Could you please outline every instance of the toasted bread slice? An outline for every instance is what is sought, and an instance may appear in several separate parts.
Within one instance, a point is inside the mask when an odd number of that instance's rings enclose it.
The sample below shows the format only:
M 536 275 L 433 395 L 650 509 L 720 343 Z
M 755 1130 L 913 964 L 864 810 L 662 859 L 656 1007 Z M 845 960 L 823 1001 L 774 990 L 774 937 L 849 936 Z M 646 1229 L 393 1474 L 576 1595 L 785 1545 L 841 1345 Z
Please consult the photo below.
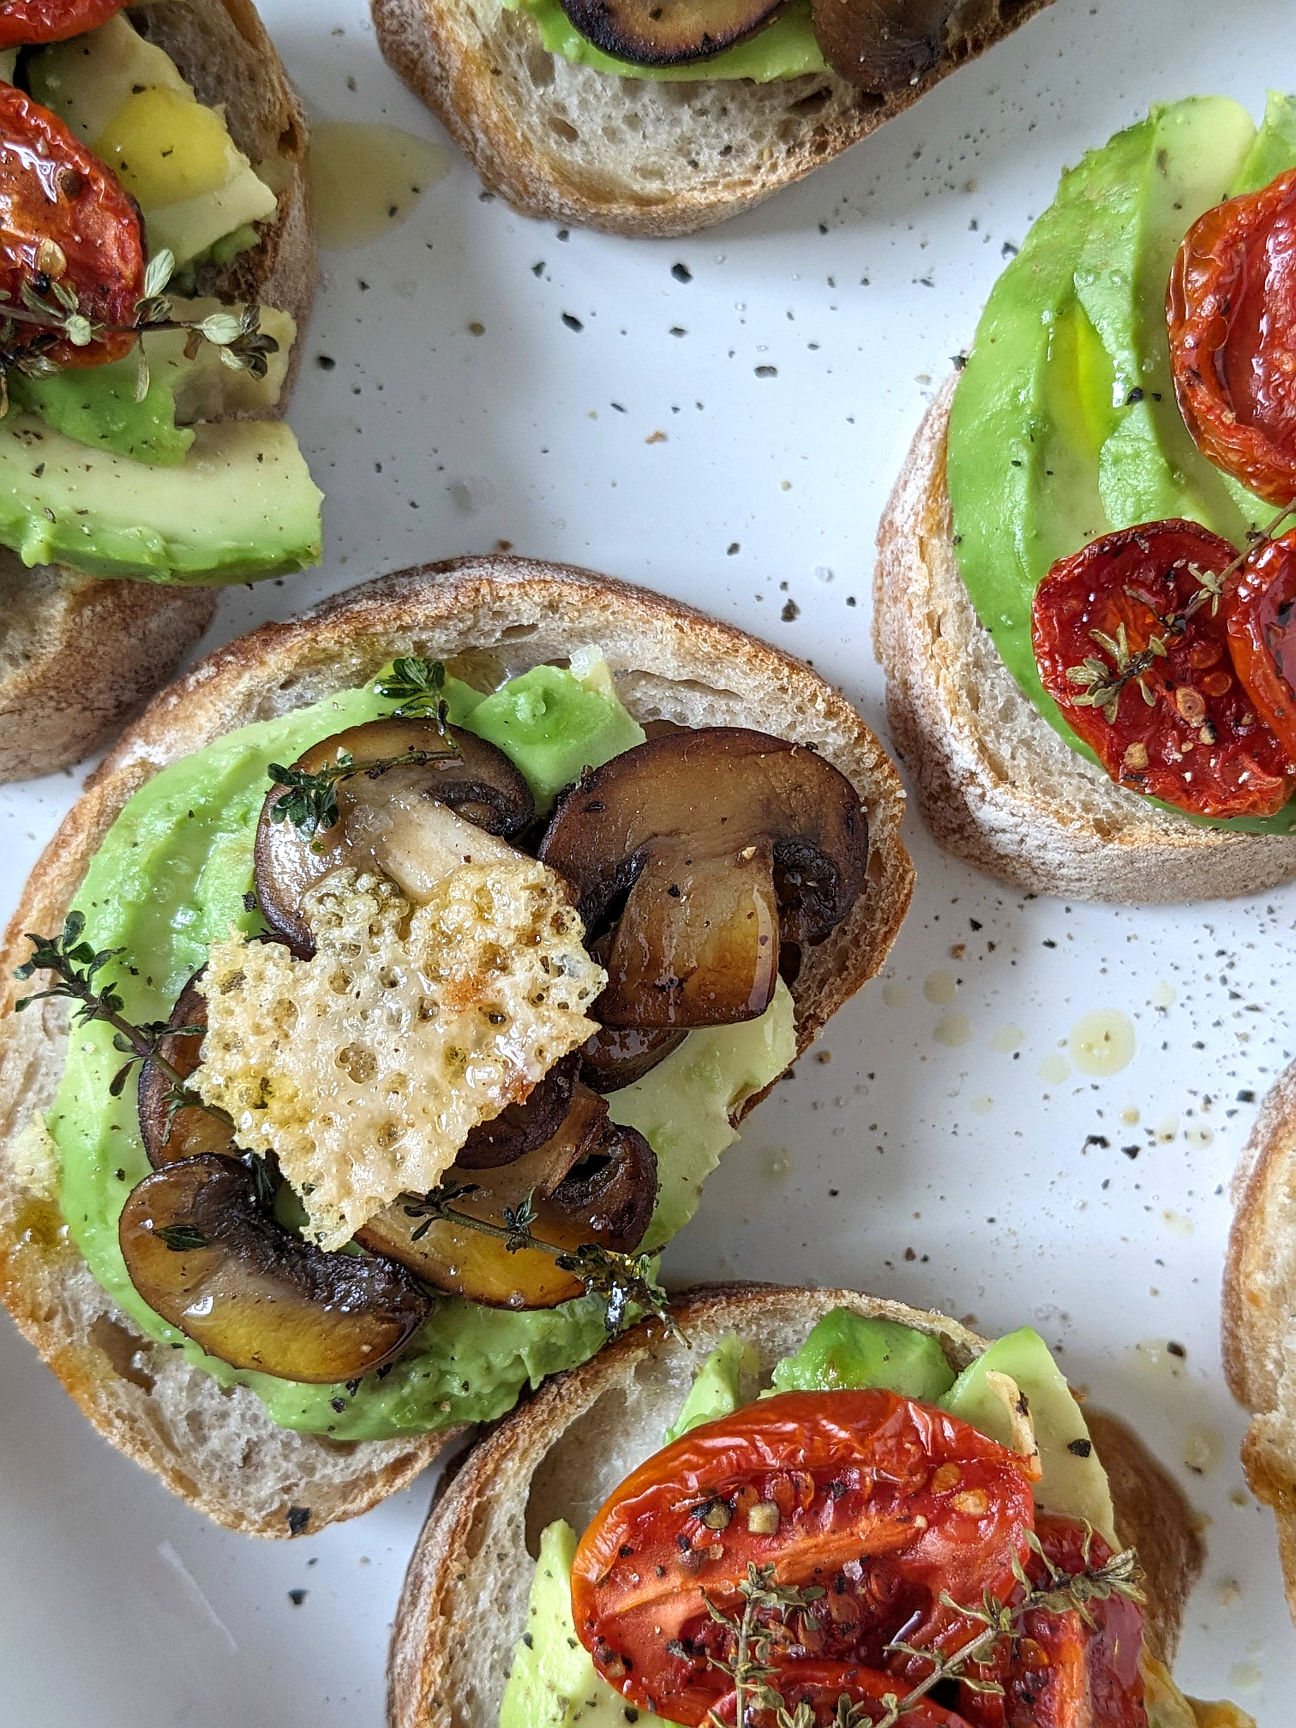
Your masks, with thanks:
M 918 431 L 879 527 L 874 610 L 874 647 L 886 675 L 888 719 L 923 816 L 939 845 L 954 855 L 1025 890 L 1072 899 L 1137 903 L 1190 901 L 1254 893 L 1296 876 L 1296 835 L 1251 835 L 1203 826 L 1119 788 L 1101 770 L 1071 749 L 1024 696 L 975 611 L 957 565 L 946 480 L 946 437 L 955 381 L 951 378 L 933 402 Z
M 470 1452 L 431 1513 L 412 1558 L 396 1620 L 389 1667 L 389 1722 L 398 1728 L 495 1728 L 514 1649 L 524 1630 L 538 1534 L 553 1520 L 564 1517 L 579 1532 L 629 1472 L 661 1446 L 663 1432 L 677 1416 L 697 1368 L 723 1336 L 735 1332 L 755 1346 L 762 1374 L 802 1344 L 814 1324 L 835 1306 L 909 1325 L 938 1338 L 952 1366 L 960 1369 L 984 1350 L 987 1342 L 949 1318 L 857 1292 L 747 1284 L 710 1288 L 680 1298 L 675 1310 L 685 1341 L 641 1326 L 588 1364 L 552 1381 Z M 1190 1509 L 1176 1486 L 1128 1428 L 1114 1418 L 1087 1412 L 1091 1432 L 1110 1478 L 1121 1536 L 1138 1547 L 1146 1579 L 1148 1649 L 1165 1664 L 1173 1658 L 1185 1601 L 1204 1559 Z
M 906 911 L 914 875 L 899 834 L 905 794 L 886 752 L 846 702 L 810 669 L 770 646 L 659 596 L 587 572 L 514 558 L 491 557 L 411 570 L 362 586 L 295 621 L 262 627 L 209 657 L 156 699 L 106 758 L 38 864 L 9 927 L 0 974 L 0 1297 L 98 1429 L 216 1521 L 259 1535 L 287 1535 L 289 1507 L 310 1509 L 310 1528 L 363 1511 L 414 1476 L 445 1444 L 446 1434 L 344 1446 L 275 1427 L 251 1391 L 225 1392 L 175 1351 L 141 1338 L 98 1285 L 61 1228 L 49 1182 L 24 1131 L 50 1106 L 62 1072 L 68 1025 L 60 1007 L 47 1002 L 14 1016 L 12 970 L 29 952 L 23 932 L 57 929 L 102 837 L 130 795 L 159 769 L 232 730 L 367 681 L 396 654 L 487 657 L 494 673 L 517 672 L 591 642 L 603 648 L 625 704 L 641 720 L 750 725 L 817 748 L 852 780 L 868 813 L 870 850 L 867 889 L 843 924 L 808 958 L 793 988 L 799 1049 L 882 964 Z
M 1296 1332 L 1292 1331 L 1296 1302 L 1296 1068 L 1295 1063 L 1282 1074 L 1264 1101 L 1238 1172 L 1236 1210 L 1224 1275 L 1222 1329 L 1226 1372 L 1233 1395 L 1254 1414 L 1241 1454 L 1253 1493 L 1275 1511 L 1289 1609 L 1296 1621 Z
M 216 609 L 218 590 L 89 577 L 62 567 L 25 568 L 15 554 L 0 548 L 0 781 L 29 777 L 69 764 L 99 746 L 171 672 L 205 629 Z M 223 267 L 207 267 L 199 273 L 199 292 L 227 300 L 269 304 L 289 312 L 303 330 L 313 301 L 318 264 L 310 218 L 306 119 L 268 36 L 250 0 L 160 0 L 130 12 L 132 24 L 170 55 L 201 101 L 223 107 L 232 137 L 278 193 L 275 219 L 262 225 L 260 244 Z M 301 349 L 298 342 L 279 411 L 285 405 Z
M 665 82 L 619 78 L 547 53 L 533 19 L 494 0 L 371 0 L 381 51 L 404 80 L 435 110 L 484 181 L 526 215 L 623 234 L 667 237 L 686 234 L 736 215 L 825 163 L 916 101 L 931 86 L 1043 8 L 1050 0 L 967 0 L 954 8 L 938 63 L 914 83 L 885 97 L 861 92 L 831 71 L 763 85 L 747 80 Z

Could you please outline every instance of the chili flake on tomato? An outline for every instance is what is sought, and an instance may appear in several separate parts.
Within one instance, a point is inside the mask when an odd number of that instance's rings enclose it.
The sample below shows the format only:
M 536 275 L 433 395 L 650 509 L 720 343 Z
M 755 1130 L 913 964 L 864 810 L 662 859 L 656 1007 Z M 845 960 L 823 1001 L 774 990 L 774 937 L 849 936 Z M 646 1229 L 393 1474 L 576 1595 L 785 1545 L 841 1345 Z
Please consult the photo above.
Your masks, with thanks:
M 1092 749 L 1112 780 L 1192 814 L 1218 818 L 1273 815 L 1286 803 L 1296 783 L 1296 763 L 1269 728 L 1231 658 L 1229 622 L 1235 603 L 1236 579 L 1224 576 L 1238 561 L 1232 546 L 1194 522 L 1175 519 L 1109 533 L 1055 564 L 1035 593 L 1032 617 L 1033 645 L 1043 684 L 1076 734 Z

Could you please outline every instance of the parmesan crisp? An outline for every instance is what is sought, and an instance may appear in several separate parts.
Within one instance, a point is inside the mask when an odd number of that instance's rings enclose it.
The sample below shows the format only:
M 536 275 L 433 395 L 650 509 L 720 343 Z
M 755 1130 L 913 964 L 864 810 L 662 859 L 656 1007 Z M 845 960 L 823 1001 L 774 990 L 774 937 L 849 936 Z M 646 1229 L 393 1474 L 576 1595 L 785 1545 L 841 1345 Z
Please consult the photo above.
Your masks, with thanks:
M 204 1102 L 228 1112 L 241 1147 L 277 1156 L 282 1172 L 304 1203 L 309 1237 L 327 1249 L 341 1248 L 372 1216 L 406 1192 L 422 1194 L 434 1188 L 473 1128 L 525 1096 L 553 1065 L 597 1030 L 585 1012 L 607 980 L 583 947 L 584 927 L 557 874 L 521 854 L 455 869 L 416 906 L 385 876 L 345 867 L 329 874 L 304 895 L 301 908 L 315 936 L 316 954 L 300 961 L 281 943 L 248 943 L 236 937 L 213 943 L 201 987 L 209 1003 L 201 1063 L 191 1078 Z

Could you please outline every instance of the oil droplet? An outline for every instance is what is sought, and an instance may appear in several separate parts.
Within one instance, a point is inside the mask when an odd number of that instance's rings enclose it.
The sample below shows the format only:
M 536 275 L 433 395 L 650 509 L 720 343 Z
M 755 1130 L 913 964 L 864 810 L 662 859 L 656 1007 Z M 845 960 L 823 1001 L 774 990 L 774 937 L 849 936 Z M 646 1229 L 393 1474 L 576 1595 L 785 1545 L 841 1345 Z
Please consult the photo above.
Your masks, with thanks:
M 1123 1070 L 1133 1058 L 1135 1047 L 1134 1029 L 1127 1016 L 1119 1010 L 1098 1010 L 1082 1017 L 1073 1027 L 1068 1040 L 1068 1053 L 1077 1070 L 1092 1077 L 1109 1077 Z
M 1195 1224 L 1189 1216 L 1171 1209 L 1166 1208 L 1162 1214 L 1163 1219 L 1172 1234 L 1179 1238 L 1186 1239 L 1192 1237 L 1195 1233 Z
M 1165 981 L 1158 981 L 1153 987 L 1150 998 L 1153 1006 L 1159 1009 L 1167 1009 L 1177 1001 L 1177 988 Z
M 1237 1579 L 1226 1578 L 1218 1581 L 1215 1587 L 1215 1595 L 1220 1606 L 1225 1609 L 1230 1609 L 1236 1606 L 1241 1601 L 1243 1593 L 1241 1585 Z
M 1177 1379 L 1182 1377 L 1184 1370 L 1184 1359 L 1177 1349 L 1173 1351 L 1165 1340 L 1155 1339 L 1142 1341 L 1134 1347 L 1135 1364 L 1149 1378 Z
M 1175 1115 L 1169 1115 L 1154 1130 L 1155 1139 L 1160 1143 L 1170 1143 L 1177 1137 L 1179 1130 L 1179 1117 Z
M 928 1002 L 940 1006 L 949 1006 L 954 1002 L 957 992 L 957 982 L 952 974 L 947 971 L 935 971 L 926 978 L 923 984 L 923 995 Z
M 884 981 L 881 991 L 882 1000 L 886 1006 L 895 1009 L 901 1009 L 907 1006 L 908 1000 L 908 990 L 905 984 L 897 979 L 889 979 Z
M 990 1048 L 997 1053 L 1011 1053 L 1020 1048 L 1025 1040 L 1025 1032 L 1016 1024 L 1007 1024 L 995 1030 L 991 1037 Z
M 1183 1455 L 1183 1463 L 1187 1469 L 1200 1476 L 1207 1476 L 1219 1465 L 1222 1452 L 1221 1438 L 1211 1429 L 1206 1427 L 1198 1427 L 1191 1430 L 1185 1440 Z
M 933 1036 L 936 1042 L 945 1047 L 956 1048 L 967 1044 L 972 1038 L 972 1026 L 968 1014 L 957 1012 L 946 1016 L 934 1027 Z
M 1136 1126 L 1140 1121 L 1140 1112 L 1138 1108 L 1131 1105 L 1122 1110 L 1120 1117 L 1122 1124 L 1129 1126 Z
M 789 1179 L 792 1168 L 791 1158 L 785 1149 L 775 1149 L 766 1158 L 763 1168 L 763 1173 L 768 1180 L 775 1183 L 783 1183 Z
M 1239 1662 L 1232 1665 L 1229 1671 L 1229 1682 L 1231 1686 L 1241 1690 L 1254 1690 L 1263 1683 L 1263 1673 L 1257 1664 L 1248 1662 Z
M 1040 1078 L 1049 1084 L 1060 1084 L 1071 1075 L 1071 1066 L 1064 1056 L 1057 1051 L 1044 1057 L 1038 1068 Z
M 970 1109 L 977 1115 L 987 1115 L 993 1107 L 993 1098 L 988 1095 L 982 1094 L 973 1098 L 970 1103 Z
M 1184 1133 L 1184 1138 L 1189 1145 L 1198 1148 L 1203 1148 L 1212 1144 L 1214 1139 L 1214 1130 L 1208 1127 L 1199 1125 L 1187 1128 Z
M 421 193 L 444 176 L 450 167 L 450 153 L 437 143 L 386 124 L 364 124 L 323 121 L 312 126 L 310 162 L 315 224 L 321 246 L 347 250 L 374 240 L 409 217 Z

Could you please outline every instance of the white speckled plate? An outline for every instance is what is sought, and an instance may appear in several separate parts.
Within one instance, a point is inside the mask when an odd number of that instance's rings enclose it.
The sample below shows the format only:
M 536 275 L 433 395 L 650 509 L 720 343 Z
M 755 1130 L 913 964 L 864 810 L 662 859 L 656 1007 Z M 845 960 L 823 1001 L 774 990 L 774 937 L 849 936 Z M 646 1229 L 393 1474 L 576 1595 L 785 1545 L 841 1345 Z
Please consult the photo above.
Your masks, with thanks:
M 881 726 L 881 681 L 868 642 L 870 572 L 876 518 L 926 400 L 966 342 L 1006 252 L 1050 199 L 1060 168 L 1165 97 L 1225 91 L 1261 110 L 1267 81 L 1296 82 L 1290 0 L 1058 0 L 1051 10 L 845 158 L 741 221 L 679 243 L 628 242 L 534 225 L 485 195 L 460 161 L 381 242 L 324 255 L 325 279 L 291 416 L 328 496 L 326 566 L 292 581 L 229 594 L 212 642 L 375 572 L 507 542 L 524 552 L 590 564 L 700 604 L 816 662 Z M 832 1023 L 819 1051 L 760 1109 L 668 1260 L 673 1277 L 732 1274 L 858 1284 L 1001 1328 L 1037 1323 L 1075 1381 L 1138 1424 L 1202 1508 L 1211 1553 L 1188 1617 L 1180 1678 L 1197 1695 L 1232 1694 L 1269 1728 L 1288 1721 L 1296 1648 L 1282 1600 L 1270 1518 L 1247 1494 L 1237 1456 L 1244 1425 L 1219 1373 L 1217 1295 L 1231 1173 L 1264 1089 L 1292 1053 L 1293 890 L 1229 906 L 1132 912 L 1023 900 L 939 856 L 913 821 L 918 895 L 887 974 Z M 211 1529 L 98 1439 L 7 1323 L 0 1324 L 0 1720 L 17 1728 L 212 1728 L 380 1723 L 387 1630 L 432 1479 L 354 1524 L 290 1544 L 260 1544 Z M 362 0 L 263 0 L 287 64 L 316 115 L 440 134 L 380 61 Z M 6 906 L 80 781 L 65 775 L 0 793 L 0 853 Z M 1132 1060 L 1109 1078 L 1087 1078 L 1066 1051 L 1081 1016 L 1116 1011 L 1133 1034 Z

